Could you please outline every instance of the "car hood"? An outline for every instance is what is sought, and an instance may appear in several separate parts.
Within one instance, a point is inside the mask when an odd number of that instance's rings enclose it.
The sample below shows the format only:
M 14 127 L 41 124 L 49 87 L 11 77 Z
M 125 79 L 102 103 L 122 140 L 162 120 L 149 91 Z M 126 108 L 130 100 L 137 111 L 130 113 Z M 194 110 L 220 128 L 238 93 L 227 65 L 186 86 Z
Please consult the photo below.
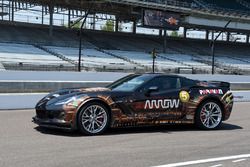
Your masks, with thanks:
M 39 101 L 36 107 L 38 107 L 44 105 L 50 105 L 62 100 L 72 97 L 83 96 L 94 96 L 98 94 L 98 95 L 103 94 L 110 94 L 111 90 L 107 88 L 101 87 L 97 87 L 95 88 L 77 88 L 63 89 L 53 92 L 52 92 Z
M 94 94 L 92 93 L 96 94 L 105 92 L 110 92 L 111 90 L 107 88 L 101 87 L 98 87 L 94 88 L 77 88 L 67 89 L 63 89 L 50 93 L 49 95 L 53 97 L 60 98 L 71 96 L 85 94 Z

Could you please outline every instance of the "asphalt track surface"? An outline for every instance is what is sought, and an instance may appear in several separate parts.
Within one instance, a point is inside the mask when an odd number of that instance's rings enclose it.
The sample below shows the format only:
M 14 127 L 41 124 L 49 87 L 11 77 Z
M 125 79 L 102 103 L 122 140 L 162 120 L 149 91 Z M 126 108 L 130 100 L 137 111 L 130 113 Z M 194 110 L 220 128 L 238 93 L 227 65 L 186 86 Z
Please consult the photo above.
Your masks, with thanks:
M 31 118 L 34 114 L 34 110 L 16 110 L 0 111 L 0 167 L 52 167 L 56 166 L 61 167 L 67 166 L 74 167 L 131 167 L 145 167 L 163 165 L 189 161 L 223 157 L 246 154 L 250 154 L 250 103 L 236 103 L 230 119 L 224 123 L 220 130 L 208 131 L 197 130 L 194 126 L 187 125 L 177 126 L 168 126 L 140 128 L 118 129 L 112 129 L 100 136 L 84 136 L 77 132 L 67 132 L 59 130 L 51 130 L 39 128 L 31 122 Z M 206 163 L 191 164 L 190 166 L 212 167 L 227 166 L 243 167 L 250 166 L 250 157 L 236 157 L 238 158 L 214 161 Z

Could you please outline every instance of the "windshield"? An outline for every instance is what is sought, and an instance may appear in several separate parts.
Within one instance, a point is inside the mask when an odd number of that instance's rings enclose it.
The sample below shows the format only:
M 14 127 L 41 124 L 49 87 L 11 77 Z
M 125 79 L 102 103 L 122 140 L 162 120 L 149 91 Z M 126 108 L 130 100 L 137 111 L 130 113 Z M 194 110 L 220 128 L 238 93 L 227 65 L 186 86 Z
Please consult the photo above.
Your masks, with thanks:
M 108 86 L 107 87 L 112 90 L 117 91 L 133 91 L 139 87 L 139 86 L 143 84 L 151 78 L 150 76 L 140 75 L 129 75 L 125 77 L 116 81 L 110 85 Z

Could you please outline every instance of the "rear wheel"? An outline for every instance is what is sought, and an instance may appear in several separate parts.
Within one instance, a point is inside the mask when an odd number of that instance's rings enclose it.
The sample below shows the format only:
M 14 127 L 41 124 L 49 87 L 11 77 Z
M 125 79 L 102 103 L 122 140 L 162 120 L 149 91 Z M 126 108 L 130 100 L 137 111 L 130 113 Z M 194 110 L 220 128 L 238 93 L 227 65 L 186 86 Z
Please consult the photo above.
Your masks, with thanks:
M 110 120 L 110 115 L 108 109 L 104 105 L 100 103 L 94 102 L 95 103 L 90 103 L 86 105 L 86 106 L 82 108 L 79 114 L 78 119 L 79 130 L 83 133 L 89 135 L 95 135 L 103 133 L 107 128 L 109 126 Z
M 219 127 L 220 127 L 222 120 L 222 110 L 220 105 L 215 101 L 210 100 L 205 102 L 198 108 L 196 115 L 196 124 L 199 128 L 204 129 L 216 129 Z

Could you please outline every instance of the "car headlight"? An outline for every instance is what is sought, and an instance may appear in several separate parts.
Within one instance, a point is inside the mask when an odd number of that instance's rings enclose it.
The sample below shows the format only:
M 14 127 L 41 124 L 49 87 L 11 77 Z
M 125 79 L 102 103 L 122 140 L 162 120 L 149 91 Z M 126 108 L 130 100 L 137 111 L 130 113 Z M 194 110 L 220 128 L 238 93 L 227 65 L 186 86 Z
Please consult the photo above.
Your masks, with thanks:
M 59 101 L 54 104 L 56 105 L 62 105 L 72 103 L 78 99 L 75 97 L 70 97 Z
M 70 97 L 59 101 L 55 103 L 56 106 L 61 105 L 65 105 L 77 107 L 85 98 L 83 97 L 86 97 L 86 94 L 80 94 L 82 95 Z

